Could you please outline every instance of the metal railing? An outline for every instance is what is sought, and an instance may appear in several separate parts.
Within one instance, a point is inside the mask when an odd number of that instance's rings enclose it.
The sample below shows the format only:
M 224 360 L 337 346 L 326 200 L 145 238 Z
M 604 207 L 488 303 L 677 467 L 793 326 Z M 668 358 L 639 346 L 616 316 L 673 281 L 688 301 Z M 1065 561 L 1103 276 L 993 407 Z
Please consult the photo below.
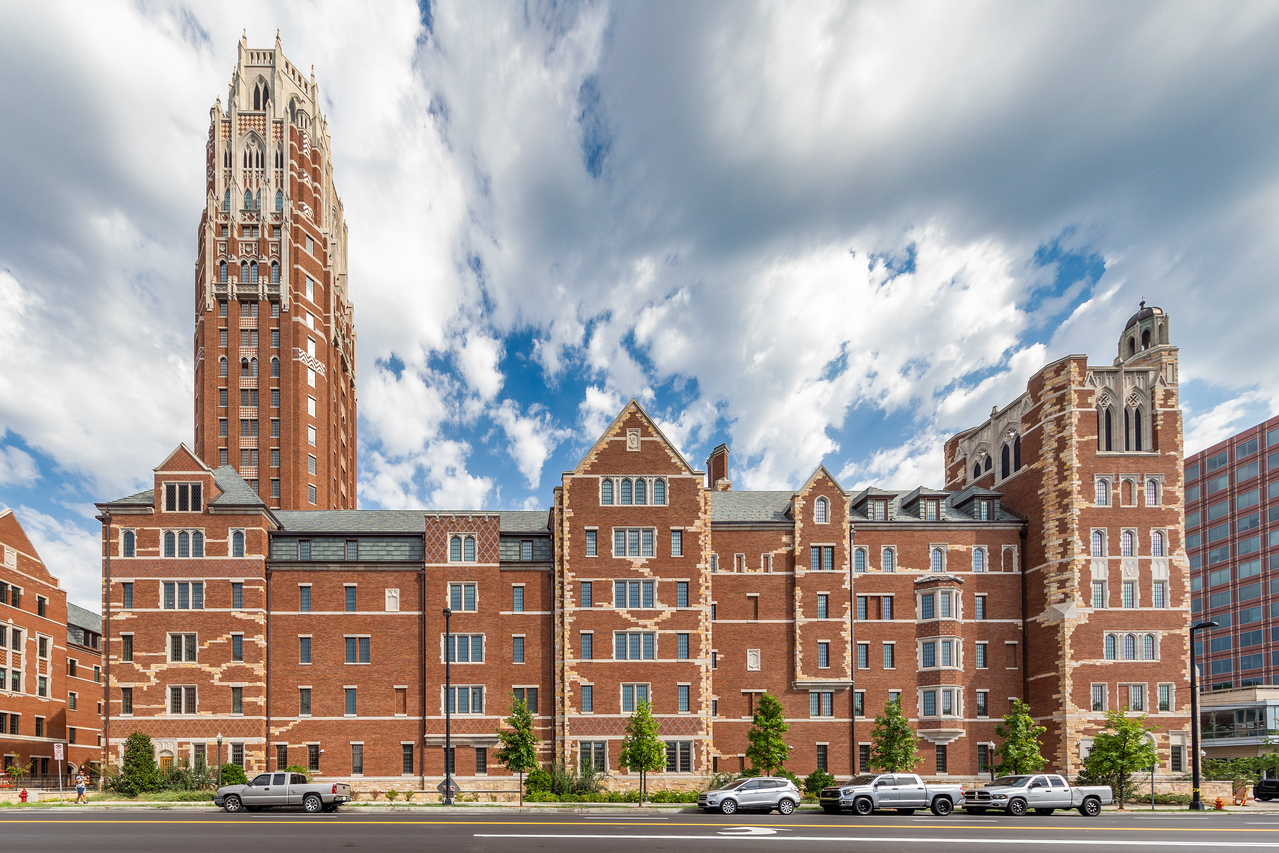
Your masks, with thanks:
M 1206 740 L 1236 738 L 1279 738 L 1279 730 L 1267 728 L 1266 724 L 1259 724 L 1204 725 L 1201 730 L 1201 736 Z

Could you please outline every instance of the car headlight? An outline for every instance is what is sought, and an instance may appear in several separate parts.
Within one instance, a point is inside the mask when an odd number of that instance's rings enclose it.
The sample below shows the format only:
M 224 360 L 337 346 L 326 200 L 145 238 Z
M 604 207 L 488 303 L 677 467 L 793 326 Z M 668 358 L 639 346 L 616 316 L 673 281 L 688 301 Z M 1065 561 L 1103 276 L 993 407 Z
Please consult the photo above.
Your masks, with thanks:
M 1008 794 L 993 794 L 991 799 L 1007 799 Z
M 840 794 L 846 796 L 852 793 L 852 788 L 840 788 Z

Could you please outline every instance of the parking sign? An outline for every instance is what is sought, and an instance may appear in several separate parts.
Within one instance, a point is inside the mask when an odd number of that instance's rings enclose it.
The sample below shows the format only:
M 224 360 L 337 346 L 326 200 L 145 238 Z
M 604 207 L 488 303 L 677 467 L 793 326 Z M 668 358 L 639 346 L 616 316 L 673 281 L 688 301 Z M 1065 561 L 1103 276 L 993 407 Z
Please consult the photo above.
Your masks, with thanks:
M 57 761 L 61 761 L 65 760 L 65 745 L 62 743 L 56 743 L 53 745 L 54 751 L 54 759 Z

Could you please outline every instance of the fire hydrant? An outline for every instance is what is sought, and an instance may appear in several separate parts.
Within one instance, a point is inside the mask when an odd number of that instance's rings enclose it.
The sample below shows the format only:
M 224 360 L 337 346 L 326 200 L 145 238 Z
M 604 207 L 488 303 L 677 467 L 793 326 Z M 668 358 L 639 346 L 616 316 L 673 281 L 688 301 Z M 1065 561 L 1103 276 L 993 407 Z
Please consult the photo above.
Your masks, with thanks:
M 1215 810 L 1225 810 L 1225 805 L 1224 801 L 1222 797 L 1218 796 L 1215 801 L 1214 806 Z
M 21 803 L 26 803 L 28 800 L 28 793 L 25 788 L 20 791 L 19 795 Z

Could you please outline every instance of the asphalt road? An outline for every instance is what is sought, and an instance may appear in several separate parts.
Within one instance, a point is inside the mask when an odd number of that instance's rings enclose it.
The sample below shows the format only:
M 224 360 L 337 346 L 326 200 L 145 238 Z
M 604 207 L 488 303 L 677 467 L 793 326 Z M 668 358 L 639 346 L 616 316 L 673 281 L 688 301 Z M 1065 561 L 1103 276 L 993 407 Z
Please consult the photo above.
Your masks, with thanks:
M 374 851 L 380 853 L 433 850 L 527 853 L 534 850 L 579 853 L 622 853 L 654 850 L 708 853 L 780 849 L 806 853 L 830 851 L 959 851 L 1024 850 L 1040 851 L 1279 850 L 1279 815 L 1113 815 L 1085 818 L 1074 813 L 1013 818 L 1000 815 L 933 817 L 929 815 L 826 816 L 819 813 L 723 816 L 682 813 L 663 815 L 501 815 L 362 814 L 354 810 L 314 816 L 288 812 L 230 815 L 214 812 L 163 812 L 138 810 L 103 813 L 60 811 L 31 812 L 0 816 L 0 843 L 5 851 L 92 851 L 96 853 L 188 853 L 192 851 Z

